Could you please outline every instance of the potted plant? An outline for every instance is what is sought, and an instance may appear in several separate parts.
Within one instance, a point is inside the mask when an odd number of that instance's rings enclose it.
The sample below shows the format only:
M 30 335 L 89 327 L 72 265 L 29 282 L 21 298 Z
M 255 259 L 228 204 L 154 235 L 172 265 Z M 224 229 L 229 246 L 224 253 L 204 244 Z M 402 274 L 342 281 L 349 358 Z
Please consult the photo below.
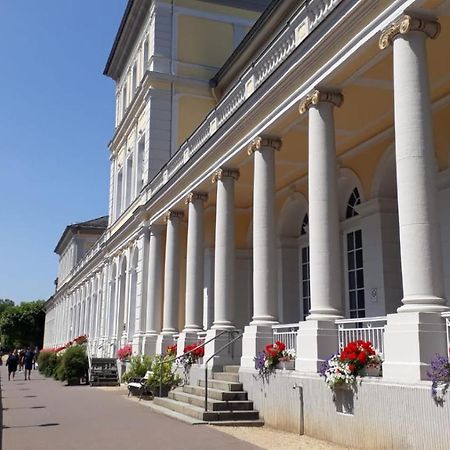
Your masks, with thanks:
M 181 382 L 180 376 L 175 373 L 172 357 L 168 356 L 156 355 L 152 361 L 151 370 L 151 374 L 147 381 L 147 384 L 151 389 L 155 397 L 156 396 L 167 397 L 169 391 L 179 385 Z
M 277 369 L 288 370 L 294 370 L 295 366 L 295 358 L 296 354 L 295 349 L 287 349 L 283 351 L 278 363 L 276 367 Z
M 258 371 L 259 378 L 267 379 L 270 375 L 277 367 L 278 364 L 285 354 L 286 345 L 280 341 L 275 341 L 275 343 L 266 345 L 263 352 L 260 352 L 254 359 L 255 363 L 255 367 Z
M 450 385 L 450 363 L 447 357 L 436 354 L 436 357 L 431 361 L 430 366 L 430 370 L 426 373 L 432 382 L 432 387 L 431 394 L 433 399 L 437 405 L 443 405 L 445 395 Z
M 374 375 L 379 376 L 381 373 L 382 358 L 380 353 L 375 349 L 370 341 L 357 340 L 349 343 L 340 353 L 333 355 L 321 365 L 320 374 L 324 377 L 329 388 L 333 390 L 340 387 L 354 389 L 357 377 L 361 377 Z
M 57 378 L 62 381 L 67 381 L 68 385 L 79 385 L 82 378 L 87 378 L 88 366 L 88 360 L 85 347 L 80 345 L 74 345 L 65 350 L 57 370 Z

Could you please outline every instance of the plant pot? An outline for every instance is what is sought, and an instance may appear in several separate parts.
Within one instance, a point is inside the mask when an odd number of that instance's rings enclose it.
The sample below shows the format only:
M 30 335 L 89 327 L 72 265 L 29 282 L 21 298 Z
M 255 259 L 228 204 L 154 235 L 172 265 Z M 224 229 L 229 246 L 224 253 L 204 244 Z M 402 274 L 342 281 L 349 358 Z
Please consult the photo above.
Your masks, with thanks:
M 277 365 L 276 366 L 277 369 L 286 370 L 294 370 L 295 368 L 295 362 L 294 360 L 291 360 L 287 361 L 279 361 Z
M 160 387 L 158 386 L 156 386 L 152 388 L 153 395 L 156 397 L 168 397 L 168 394 L 171 388 L 169 387 L 171 386 L 162 386 L 161 389 L 161 393 L 160 391 Z
M 80 378 L 72 378 L 68 380 L 67 381 L 67 385 L 69 386 L 73 386 L 80 385 Z
M 381 377 L 381 373 L 382 369 L 381 365 L 377 366 L 374 366 L 366 367 L 360 370 L 359 375 L 363 377 Z

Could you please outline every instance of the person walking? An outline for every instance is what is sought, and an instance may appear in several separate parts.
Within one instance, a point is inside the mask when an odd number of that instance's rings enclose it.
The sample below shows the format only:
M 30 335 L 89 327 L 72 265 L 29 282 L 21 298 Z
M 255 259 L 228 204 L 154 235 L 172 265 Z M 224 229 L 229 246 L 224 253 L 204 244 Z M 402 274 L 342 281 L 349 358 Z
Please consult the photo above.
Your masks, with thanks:
M 11 378 L 11 373 L 14 381 L 15 378 L 15 373 L 16 373 L 19 360 L 19 358 L 17 354 L 17 351 L 13 351 L 11 350 L 7 359 L 6 364 L 8 368 L 8 379 L 10 382 Z
M 35 353 L 30 349 L 32 348 L 28 347 L 25 352 L 23 357 L 25 372 L 25 380 L 30 380 L 31 371 L 33 367 L 34 357 L 35 359 Z M 27 377 L 28 374 L 28 379 Z

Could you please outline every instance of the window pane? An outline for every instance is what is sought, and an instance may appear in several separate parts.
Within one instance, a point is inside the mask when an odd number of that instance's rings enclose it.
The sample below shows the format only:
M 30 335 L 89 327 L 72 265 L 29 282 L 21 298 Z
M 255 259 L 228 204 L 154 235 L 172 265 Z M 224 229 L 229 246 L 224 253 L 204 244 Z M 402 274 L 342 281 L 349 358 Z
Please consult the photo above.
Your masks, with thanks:
M 356 251 L 356 267 L 361 268 L 363 267 L 363 253 L 362 249 Z
M 360 289 L 364 287 L 364 280 L 363 273 L 363 269 L 361 269 L 356 272 L 357 273 L 356 278 L 357 284 L 357 288 Z
M 353 291 L 349 293 L 350 303 L 350 309 L 356 309 L 356 293 L 357 292 Z
M 357 230 L 355 233 L 355 248 L 362 248 L 362 234 L 361 230 Z
M 353 250 L 354 246 L 353 245 L 353 233 L 348 233 L 347 236 L 347 250 L 349 251 Z
M 353 272 L 349 272 L 349 289 L 351 290 L 355 289 L 355 272 L 351 271 Z
M 354 252 L 350 252 L 348 255 L 348 270 L 354 270 L 355 268 L 355 257 Z
M 365 307 L 365 299 L 364 290 L 359 290 L 357 295 L 358 299 L 358 308 L 360 309 L 364 309 Z

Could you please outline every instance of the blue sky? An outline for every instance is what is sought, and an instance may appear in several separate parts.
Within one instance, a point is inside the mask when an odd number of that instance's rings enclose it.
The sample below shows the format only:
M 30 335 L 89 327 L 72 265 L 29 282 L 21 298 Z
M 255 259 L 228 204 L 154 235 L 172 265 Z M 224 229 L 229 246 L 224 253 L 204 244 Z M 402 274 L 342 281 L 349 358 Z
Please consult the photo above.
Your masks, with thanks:
M 0 298 L 11 298 L 17 302 L 49 297 L 54 290 L 53 281 L 57 275 L 57 258 L 53 250 L 66 225 L 107 214 L 109 164 L 107 144 L 113 135 L 114 83 L 102 73 L 126 4 L 126 0 L 0 0 L 0 294 Z

